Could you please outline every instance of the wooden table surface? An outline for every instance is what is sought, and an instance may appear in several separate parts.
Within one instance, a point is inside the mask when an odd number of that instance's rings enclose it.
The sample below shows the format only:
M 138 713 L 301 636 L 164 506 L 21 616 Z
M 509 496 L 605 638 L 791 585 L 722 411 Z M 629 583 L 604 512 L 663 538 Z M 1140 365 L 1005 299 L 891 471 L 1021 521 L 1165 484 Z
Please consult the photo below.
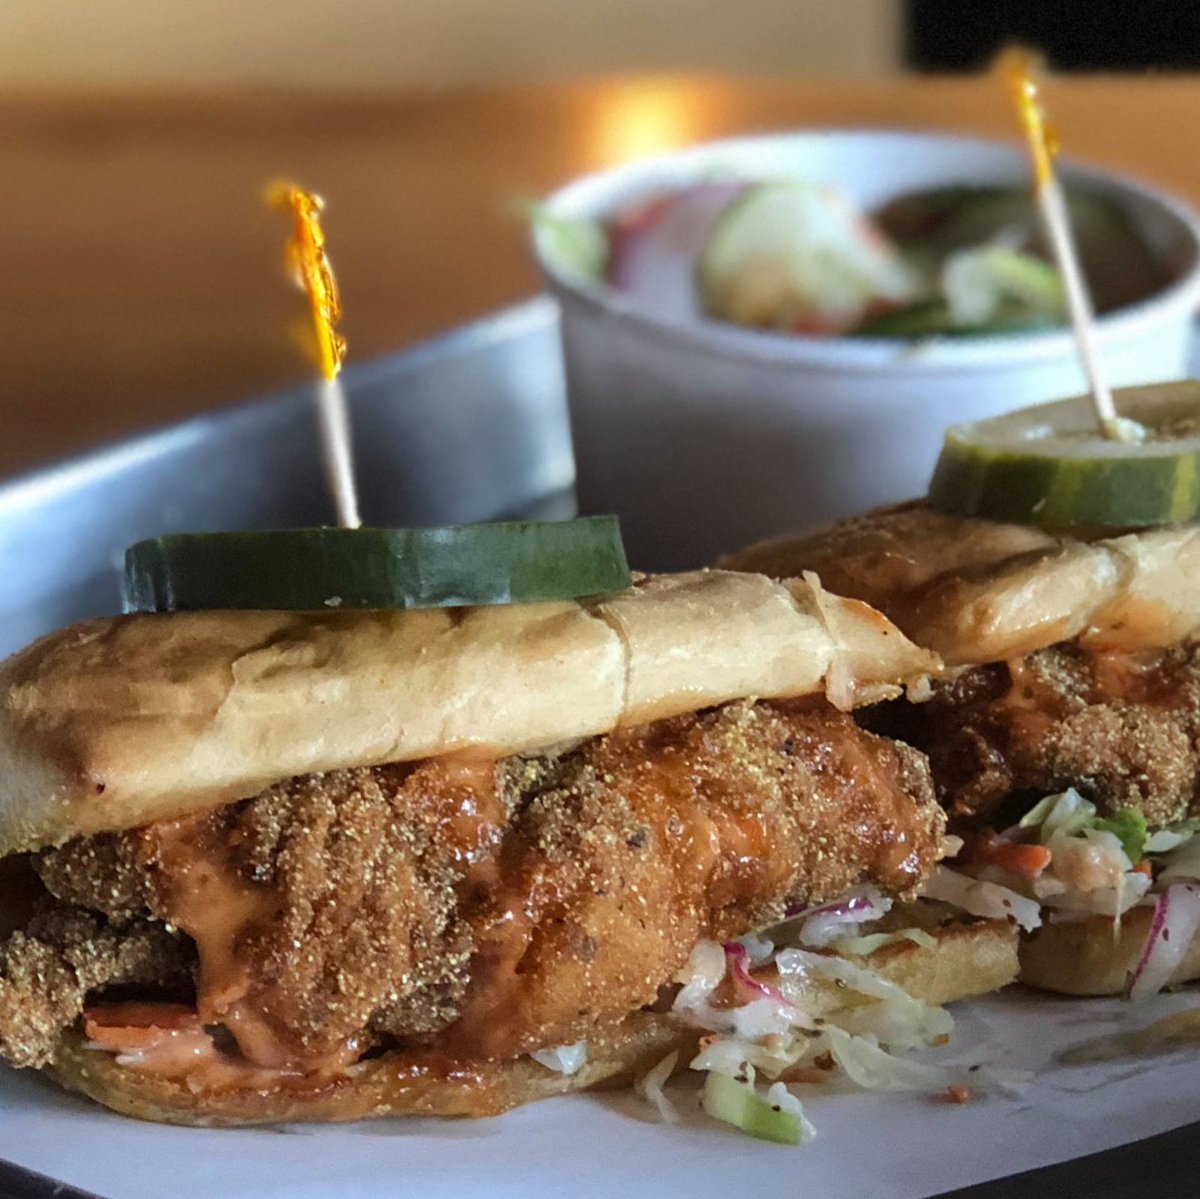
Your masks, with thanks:
M 581 172 L 643 154 L 733 133 L 804 126 L 922 126 L 1010 136 L 1013 118 L 994 83 L 970 78 L 818 84 L 691 78 L 647 78 L 467 91 L 322 97 L 278 93 L 0 97 L 0 140 L 5 186 L 4 302 L 0 310 L 0 376 L 5 379 L 0 475 L 113 437 L 286 384 L 308 373 L 292 336 L 304 310 L 282 274 L 283 218 L 262 208 L 263 185 L 286 175 L 326 195 L 329 247 L 342 287 L 352 359 L 389 352 L 531 293 L 539 287 L 516 206 Z M 1139 79 L 1081 78 L 1053 81 L 1046 92 L 1067 153 L 1136 172 L 1200 203 L 1200 159 L 1191 143 L 1200 122 L 1200 87 L 1189 77 Z

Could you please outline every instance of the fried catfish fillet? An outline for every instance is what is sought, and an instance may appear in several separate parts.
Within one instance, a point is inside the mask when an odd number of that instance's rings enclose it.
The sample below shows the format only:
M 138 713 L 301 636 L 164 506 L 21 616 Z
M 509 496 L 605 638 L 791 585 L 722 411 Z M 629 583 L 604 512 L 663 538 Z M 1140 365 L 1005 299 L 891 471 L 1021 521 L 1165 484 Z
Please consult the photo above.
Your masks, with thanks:
M 36 865 L 55 902 L 86 913 L 103 935 L 119 944 L 126 928 L 150 929 L 179 948 L 168 967 L 120 977 L 158 985 L 178 978 L 178 960 L 196 960 L 194 1001 L 206 1026 L 223 1026 L 248 1061 L 270 1068 L 306 1069 L 345 1064 L 383 1044 L 444 1047 L 459 1056 L 500 1060 L 544 1046 L 570 1043 L 654 1001 L 702 937 L 730 938 L 778 921 L 792 906 L 823 902 L 867 881 L 891 895 L 912 895 L 941 853 L 943 821 L 922 754 L 871 734 L 822 700 L 781 703 L 739 702 L 622 731 L 543 754 L 483 762 L 447 758 L 292 778 L 250 800 L 193 818 L 76 840 L 38 855 Z M 105 984 L 104 973 L 77 969 L 80 983 L 49 1007 L 26 975 L 9 968 L 0 985 L 22 992 L 24 1019 L 0 1031 L 0 1050 L 29 1064 L 45 1059 L 57 1034 Z

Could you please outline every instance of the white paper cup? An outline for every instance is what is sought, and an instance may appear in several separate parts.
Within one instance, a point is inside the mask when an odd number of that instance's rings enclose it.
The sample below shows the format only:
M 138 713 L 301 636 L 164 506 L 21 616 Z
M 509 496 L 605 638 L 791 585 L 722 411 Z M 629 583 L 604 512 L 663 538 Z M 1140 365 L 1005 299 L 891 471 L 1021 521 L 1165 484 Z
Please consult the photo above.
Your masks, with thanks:
M 551 291 L 558 298 L 581 511 L 619 513 L 632 563 L 642 568 L 673 569 L 711 562 L 717 555 L 773 533 L 818 523 L 923 493 L 948 425 L 1087 390 L 1073 337 L 1067 330 L 919 343 L 781 335 L 705 320 L 682 322 L 660 316 L 606 285 L 582 282 L 560 271 L 543 236 L 534 240 Z M 560 215 L 605 217 L 643 199 L 717 173 L 747 179 L 787 176 L 836 183 L 869 209 L 900 193 L 954 183 L 1026 185 L 1030 172 L 1021 147 L 961 137 L 906 132 L 824 131 L 736 139 L 647 160 L 576 181 L 550 197 L 548 208 Z M 1200 303 L 1200 223 L 1188 208 L 1150 187 L 1106 172 L 1064 164 L 1064 180 L 1086 183 L 1111 197 L 1166 264 L 1171 282 L 1154 296 L 1099 319 L 1101 360 L 1113 385 L 1179 378 L 1186 374 L 1194 311 Z

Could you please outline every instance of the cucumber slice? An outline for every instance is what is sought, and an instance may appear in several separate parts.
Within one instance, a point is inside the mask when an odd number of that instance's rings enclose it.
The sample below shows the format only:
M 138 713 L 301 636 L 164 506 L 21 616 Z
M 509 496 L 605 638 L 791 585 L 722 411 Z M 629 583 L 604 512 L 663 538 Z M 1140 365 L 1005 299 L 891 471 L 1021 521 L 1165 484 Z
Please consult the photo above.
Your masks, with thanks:
M 878 225 L 908 254 L 919 252 L 937 260 L 958 249 L 980 246 L 1002 234 L 1010 245 L 1050 257 L 1035 201 L 1028 188 L 953 185 L 897 196 L 874 215 Z M 1166 283 L 1166 268 L 1121 208 L 1105 194 L 1089 186 L 1068 185 L 1064 190 L 1084 273 L 1098 313 L 1106 312 L 1146 297 Z
M 1107 532 L 1194 521 L 1200 516 L 1200 381 L 1191 380 L 1116 390 L 1113 399 L 1121 416 L 1144 425 L 1148 437 L 1137 443 L 1104 439 L 1099 431 L 1087 396 L 1026 408 L 997 418 L 949 428 L 929 489 L 930 502 L 944 511 L 1042 527 L 1048 531 Z
M 890 244 L 880 236 L 841 193 L 831 188 L 796 182 L 775 182 L 753 186 L 724 209 L 702 254 L 697 271 L 703 304 L 709 314 L 741 324 L 771 327 L 822 326 L 833 332 L 853 325 L 871 299 L 909 300 L 913 290 L 906 266 Z
M 918 338 L 1004 335 L 1056 328 L 1065 322 L 1065 303 L 1062 285 L 1056 270 L 1042 259 L 995 243 L 952 252 L 942 263 L 924 261 L 919 254 L 908 254 L 908 263 L 915 276 L 940 276 L 941 296 L 926 298 L 864 321 L 851 335 L 874 337 Z
M 947 301 L 940 299 L 928 299 L 889 312 L 863 323 L 850 336 L 914 339 L 936 337 L 955 337 L 991 336 L 1044 330 L 1057 327 L 1060 321 L 1032 311 L 1022 305 L 1002 303 L 988 321 L 976 324 L 957 324 Z
M 960 326 L 985 325 L 1009 305 L 1027 312 L 1033 317 L 1064 323 L 1067 314 L 1064 289 L 1057 270 L 1041 259 L 997 243 L 954 252 L 944 262 L 941 273 L 942 289 L 955 321 Z
M 126 612 L 148 612 L 214 609 L 327 610 L 450 607 L 559 600 L 623 590 L 632 583 L 616 516 L 598 516 L 559 522 L 510 522 L 423 529 L 321 529 L 172 535 L 141 542 L 126 551 L 124 580 Z

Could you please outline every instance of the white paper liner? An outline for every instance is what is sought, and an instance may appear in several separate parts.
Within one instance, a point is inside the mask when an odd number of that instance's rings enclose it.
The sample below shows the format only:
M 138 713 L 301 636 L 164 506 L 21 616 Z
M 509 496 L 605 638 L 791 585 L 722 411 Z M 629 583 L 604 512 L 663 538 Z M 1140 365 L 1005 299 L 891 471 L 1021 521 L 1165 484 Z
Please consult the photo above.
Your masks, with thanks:
M 233 1194 L 294 1199 L 391 1199 L 406 1193 L 429 1199 L 519 1199 L 555 1191 L 575 1197 L 641 1193 L 690 1199 L 737 1194 L 819 1194 L 824 1199 L 914 1199 L 1140 1139 L 1200 1119 L 1200 1046 L 1086 1067 L 1055 1066 L 1055 1053 L 1082 1040 L 1147 1023 L 1180 1007 L 1200 1004 L 1200 993 L 1165 995 L 1135 1006 L 1112 1000 L 1074 1001 L 1014 993 L 956 1007 L 957 1033 L 939 1058 L 1040 1071 L 1035 1083 L 1018 1099 L 990 1098 L 955 1106 L 919 1096 L 844 1091 L 840 1086 L 809 1086 L 797 1090 L 819 1132 L 813 1143 L 795 1149 L 756 1141 L 702 1120 L 694 1088 L 673 1084 L 671 1091 L 685 1119 L 675 1127 L 656 1123 L 653 1111 L 633 1094 L 578 1096 L 547 1101 L 486 1122 L 399 1120 L 347 1125 L 248 1130 L 190 1130 L 145 1124 L 109 1114 L 33 1075 L 0 1069 L 0 1156 L 113 1199 L 204 1199 Z

